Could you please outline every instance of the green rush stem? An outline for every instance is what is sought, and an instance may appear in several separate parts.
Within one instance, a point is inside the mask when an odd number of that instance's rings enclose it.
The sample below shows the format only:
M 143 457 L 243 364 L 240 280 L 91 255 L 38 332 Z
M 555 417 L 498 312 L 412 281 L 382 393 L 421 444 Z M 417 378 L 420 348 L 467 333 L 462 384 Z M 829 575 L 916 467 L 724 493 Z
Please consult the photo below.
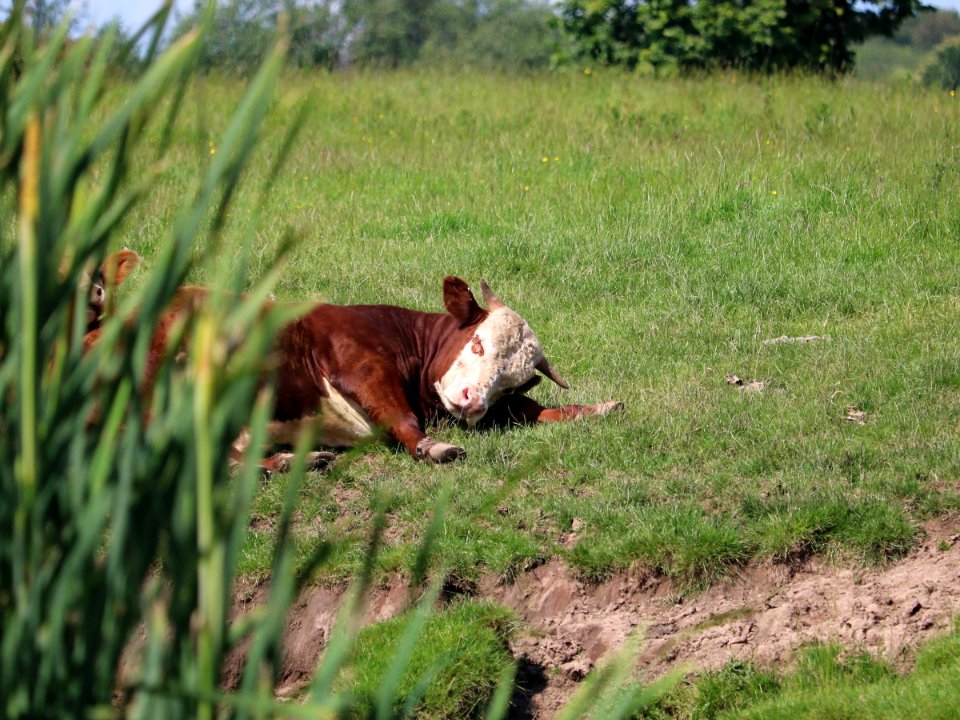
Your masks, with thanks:
M 34 115 L 28 122 L 26 129 L 21 174 L 19 251 L 22 309 L 21 331 L 22 335 L 21 374 L 21 454 L 18 462 L 22 497 L 18 506 L 15 523 L 16 542 L 21 566 L 18 574 L 25 582 L 21 587 L 25 594 L 29 579 L 25 573 L 25 561 L 28 554 L 28 526 L 35 499 L 38 472 L 37 401 L 38 289 L 36 219 L 38 215 L 38 188 L 40 141 L 40 120 Z
M 197 530 L 199 557 L 198 576 L 200 623 L 197 642 L 200 700 L 197 716 L 200 720 L 212 720 L 216 704 L 207 699 L 216 691 L 217 679 L 216 657 L 218 653 L 223 625 L 222 601 L 223 585 L 223 546 L 216 539 L 213 499 L 213 453 L 210 422 L 210 411 L 213 389 L 213 357 L 215 337 L 215 327 L 212 317 L 206 316 L 199 321 L 196 333 L 196 352 L 194 356 L 196 379 L 194 411 L 197 466 Z

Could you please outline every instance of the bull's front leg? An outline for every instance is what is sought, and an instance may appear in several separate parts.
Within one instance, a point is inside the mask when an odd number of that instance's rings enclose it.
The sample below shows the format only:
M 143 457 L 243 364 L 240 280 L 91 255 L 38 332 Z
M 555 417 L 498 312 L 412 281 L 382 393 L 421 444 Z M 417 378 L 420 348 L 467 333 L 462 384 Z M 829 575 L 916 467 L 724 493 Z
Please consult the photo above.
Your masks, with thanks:
M 385 430 L 390 436 L 405 447 L 412 457 L 437 463 L 449 463 L 466 457 L 466 451 L 461 447 L 437 441 L 427 436 L 423 431 L 418 418 L 411 408 L 403 389 L 401 379 L 393 374 L 381 370 L 368 373 L 362 387 L 357 388 L 354 394 L 358 402 L 374 423 Z
M 554 408 L 545 407 L 526 395 L 518 394 L 510 394 L 502 398 L 493 405 L 482 423 L 502 427 L 513 425 L 559 422 L 592 416 L 603 416 L 623 409 L 623 403 L 616 401 L 587 405 L 570 404 Z
M 461 447 L 435 440 L 424 433 L 416 416 L 407 406 L 405 411 L 400 408 L 391 408 L 378 417 L 379 413 L 372 412 L 371 415 L 375 422 L 382 427 L 397 441 L 403 445 L 414 458 L 440 463 L 452 462 L 466 457 L 466 451 Z

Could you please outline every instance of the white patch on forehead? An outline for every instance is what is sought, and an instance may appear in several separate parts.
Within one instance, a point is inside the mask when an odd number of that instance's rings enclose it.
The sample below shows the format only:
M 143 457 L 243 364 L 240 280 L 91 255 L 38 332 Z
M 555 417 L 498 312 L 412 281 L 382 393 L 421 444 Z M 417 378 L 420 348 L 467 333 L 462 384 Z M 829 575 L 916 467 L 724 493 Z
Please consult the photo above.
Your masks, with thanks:
M 503 387 L 511 388 L 523 384 L 534 375 L 534 366 L 543 354 L 539 342 L 528 325 L 519 314 L 506 307 L 502 307 L 493 311 L 483 323 L 478 326 L 476 333 L 483 343 L 484 353 L 492 355 L 490 371 L 497 371 L 504 382 Z
M 540 343 L 521 315 L 502 305 L 489 313 L 487 318 L 476 328 L 474 337 L 470 339 L 438 383 L 436 389 L 446 409 L 459 418 L 464 418 L 463 406 L 463 393 L 467 389 L 487 407 L 498 399 L 503 393 L 522 385 L 534 377 L 536 364 L 543 357 Z M 465 418 L 470 422 L 477 422 L 481 415 Z

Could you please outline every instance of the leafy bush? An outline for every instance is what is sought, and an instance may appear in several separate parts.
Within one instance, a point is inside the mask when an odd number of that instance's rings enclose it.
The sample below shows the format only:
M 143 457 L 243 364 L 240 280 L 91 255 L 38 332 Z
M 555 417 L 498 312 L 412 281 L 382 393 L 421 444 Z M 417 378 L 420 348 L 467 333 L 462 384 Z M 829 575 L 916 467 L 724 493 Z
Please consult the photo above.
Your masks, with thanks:
M 648 0 L 644 2 L 629 0 L 567 0 L 562 11 L 564 28 L 577 40 L 583 57 L 607 64 L 621 64 L 633 68 L 646 68 L 659 72 L 681 69 L 728 67 L 767 71 L 780 69 L 803 68 L 821 71 L 844 72 L 853 67 L 853 44 L 875 34 L 889 34 L 921 6 L 916 0 L 822 3 L 799 0 L 773 0 L 697 2 L 693 0 Z
M 943 89 L 956 89 L 960 84 L 960 37 L 953 37 L 946 40 L 936 48 L 926 62 L 920 74 L 923 84 L 939 87 Z

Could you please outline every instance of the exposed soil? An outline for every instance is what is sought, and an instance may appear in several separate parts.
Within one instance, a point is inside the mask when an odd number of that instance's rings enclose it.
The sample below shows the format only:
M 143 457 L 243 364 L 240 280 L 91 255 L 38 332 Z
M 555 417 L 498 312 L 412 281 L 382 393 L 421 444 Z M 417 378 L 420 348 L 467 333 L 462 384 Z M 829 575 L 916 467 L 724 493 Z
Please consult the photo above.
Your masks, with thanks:
M 616 649 L 638 628 L 646 630 L 640 668 L 645 675 L 653 678 L 682 663 L 693 669 L 715 669 L 732 659 L 753 659 L 765 665 L 789 663 L 797 647 L 813 641 L 836 641 L 848 648 L 871 650 L 897 662 L 906 662 L 915 644 L 948 628 L 951 617 L 960 613 L 960 522 L 955 519 L 927 523 L 924 541 L 904 560 L 880 569 L 837 568 L 817 558 L 797 564 L 753 564 L 701 594 L 683 597 L 669 580 L 641 571 L 622 573 L 601 584 L 586 583 L 561 561 L 553 561 L 524 573 L 507 586 L 493 576 L 452 594 L 467 593 L 494 600 L 514 610 L 526 624 L 511 648 L 520 665 L 519 676 L 524 692 L 515 699 L 514 718 L 550 718 L 575 689 L 579 680 L 608 653 Z M 281 695 L 294 691 L 312 675 L 335 620 L 345 588 L 312 587 L 304 591 L 293 608 L 286 632 Z M 412 598 L 402 578 L 395 577 L 372 591 L 363 621 L 371 622 L 395 616 L 406 608 Z M 239 589 L 235 606 L 238 614 L 265 599 L 265 588 L 250 586 Z M 229 665 L 225 682 L 236 682 L 240 657 Z

